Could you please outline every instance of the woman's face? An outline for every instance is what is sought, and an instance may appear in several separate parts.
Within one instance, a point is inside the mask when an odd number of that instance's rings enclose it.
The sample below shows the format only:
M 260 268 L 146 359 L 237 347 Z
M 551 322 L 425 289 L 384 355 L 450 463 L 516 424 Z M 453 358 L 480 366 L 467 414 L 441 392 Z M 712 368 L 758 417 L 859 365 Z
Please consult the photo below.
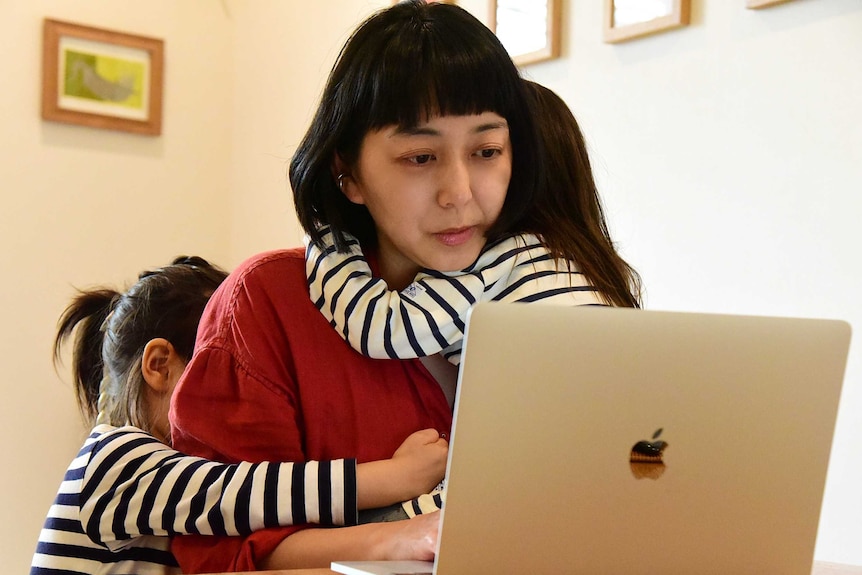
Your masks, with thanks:
M 475 261 L 486 242 L 485 233 L 498 217 L 504 202 L 511 175 L 512 153 L 507 121 L 496 113 L 486 112 L 478 115 L 460 116 L 437 116 L 409 130 L 394 125 L 368 133 L 363 140 L 357 164 L 343 181 L 343 191 L 351 201 L 367 207 L 377 226 L 381 275 L 393 289 L 400 289 L 411 282 L 419 268 L 452 271 L 464 269 Z

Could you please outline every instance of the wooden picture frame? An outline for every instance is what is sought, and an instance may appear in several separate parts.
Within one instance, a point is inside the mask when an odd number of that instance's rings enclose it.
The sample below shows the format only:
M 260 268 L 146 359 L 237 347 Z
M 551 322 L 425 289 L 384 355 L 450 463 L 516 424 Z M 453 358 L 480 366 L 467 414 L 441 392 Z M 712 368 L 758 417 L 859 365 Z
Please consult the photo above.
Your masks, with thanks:
M 518 67 L 553 59 L 560 56 L 561 46 L 562 13 L 563 0 L 489 0 L 489 28 L 496 33 Z M 533 8 L 532 12 L 525 12 L 529 8 Z
M 425 0 L 426 3 L 439 3 L 456 4 L 458 0 Z M 398 3 L 403 0 L 391 0 L 391 4 L 394 5 L 398 4 Z
M 785 3 L 791 0 L 746 0 L 746 8 L 751 9 L 758 9 L 765 8 Z
M 46 120 L 147 135 L 160 135 L 162 127 L 162 107 L 164 44 L 162 40 L 49 19 L 45 19 L 43 25 L 43 63 L 42 118 Z
M 641 0 L 604 0 L 604 19 L 603 38 L 606 43 L 618 43 L 690 25 L 690 0 L 668 0 L 666 13 L 656 14 L 653 18 L 649 15 L 627 19 L 623 23 L 619 23 L 619 11 L 630 6 L 644 6 Z

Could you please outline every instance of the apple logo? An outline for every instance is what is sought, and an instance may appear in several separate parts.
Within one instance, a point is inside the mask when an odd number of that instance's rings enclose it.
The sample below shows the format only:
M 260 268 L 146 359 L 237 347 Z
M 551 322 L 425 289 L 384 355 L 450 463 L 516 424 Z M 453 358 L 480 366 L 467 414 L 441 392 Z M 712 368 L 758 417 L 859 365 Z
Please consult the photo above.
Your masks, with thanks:
M 664 473 L 665 467 L 663 460 L 663 453 L 668 445 L 666 441 L 659 440 L 664 428 L 659 428 L 652 436 L 651 440 L 642 440 L 637 442 L 632 448 L 630 454 L 630 466 L 632 473 L 636 479 L 641 479 L 646 478 L 656 480 Z

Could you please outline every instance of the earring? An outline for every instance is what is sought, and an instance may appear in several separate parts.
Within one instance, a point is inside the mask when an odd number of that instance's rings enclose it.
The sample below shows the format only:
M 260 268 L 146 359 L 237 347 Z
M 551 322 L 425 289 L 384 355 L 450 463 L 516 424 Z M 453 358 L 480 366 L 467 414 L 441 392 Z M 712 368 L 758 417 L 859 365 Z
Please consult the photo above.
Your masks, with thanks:
M 346 176 L 346 174 L 342 173 L 337 176 L 336 182 L 339 189 L 339 190 L 343 192 L 343 189 L 344 179 Z

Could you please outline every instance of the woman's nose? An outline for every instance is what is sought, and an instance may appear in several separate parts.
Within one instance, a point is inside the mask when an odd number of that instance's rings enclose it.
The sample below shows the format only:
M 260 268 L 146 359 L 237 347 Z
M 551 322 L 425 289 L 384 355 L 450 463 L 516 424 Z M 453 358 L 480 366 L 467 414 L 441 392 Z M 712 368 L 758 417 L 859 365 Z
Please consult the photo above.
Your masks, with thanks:
M 446 208 L 456 207 L 467 203 L 472 197 L 471 179 L 467 162 L 461 160 L 450 162 L 446 169 L 441 172 L 441 179 L 438 184 L 437 201 L 440 206 Z

